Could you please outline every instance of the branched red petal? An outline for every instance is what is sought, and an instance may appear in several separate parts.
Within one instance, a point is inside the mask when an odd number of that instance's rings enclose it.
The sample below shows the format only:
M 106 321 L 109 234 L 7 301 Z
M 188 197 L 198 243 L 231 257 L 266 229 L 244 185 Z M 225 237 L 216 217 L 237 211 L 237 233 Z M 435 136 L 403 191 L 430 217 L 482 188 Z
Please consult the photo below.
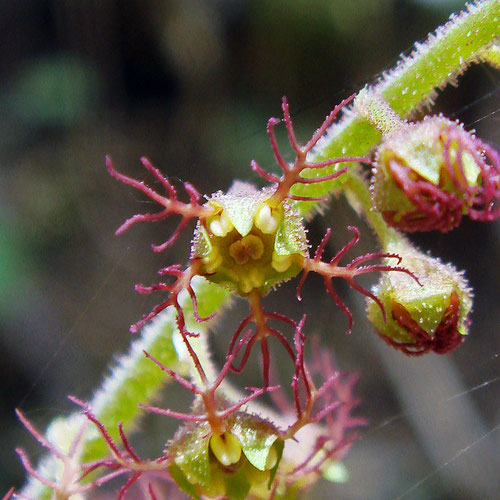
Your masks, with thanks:
M 352 248 L 358 243 L 360 236 L 360 232 L 358 228 L 354 226 L 348 226 L 347 229 L 353 233 L 354 237 L 340 250 L 336 253 L 334 257 L 330 260 L 330 264 L 334 264 L 338 263 L 341 258 Z M 326 234 L 329 236 L 331 230 L 329 227 Z
M 118 496 L 118 500 L 123 500 L 126 492 L 131 488 L 134 483 L 138 480 L 142 473 L 142 471 L 134 473 L 131 477 L 130 477 L 126 483 L 121 489 Z
M 230 343 L 226 357 L 227 359 L 233 355 L 234 347 L 243 330 L 252 322 L 255 324 L 255 331 L 252 335 L 252 329 L 248 330 L 245 336 L 246 340 L 246 347 L 239 365 L 231 363 L 230 370 L 235 373 L 241 373 L 247 362 L 251 353 L 253 347 L 256 342 L 260 340 L 263 371 L 264 386 L 269 386 L 270 368 L 270 357 L 269 348 L 267 342 L 268 337 L 275 337 L 283 346 L 293 361 L 295 357 L 292 347 L 284 335 L 278 329 L 271 327 L 268 323 L 269 320 L 281 321 L 296 330 L 297 326 L 296 322 L 286 316 L 276 313 L 268 313 L 263 310 L 258 293 L 250 297 L 251 314 L 243 319 L 233 336 Z M 240 349 L 241 349 L 244 342 L 240 342 Z
M 201 196 L 199 192 L 188 182 L 183 183 L 184 188 L 190 199 L 189 203 L 181 202 L 174 187 L 148 159 L 144 157 L 141 158 L 141 162 L 146 170 L 150 172 L 166 191 L 167 196 L 161 195 L 142 181 L 137 180 L 120 173 L 116 170 L 110 157 L 106 156 L 106 163 L 108 172 L 116 179 L 138 190 L 163 207 L 161 211 L 155 213 L 139 214 L 133 216 L 125 221 L 117 230 L 115 234 L 121 234 L 131 226 L 138 222 L 149 221 L 157 221 L 165 219 L 173 215 L 181 215 L 181 220 L 171 236 L 163 244 L 151 246 L 156 253 L 164 250 L 176 241 L 183 230 L 192 218 L 198 218 L 211 210 L 199 204 Z
M 431 351 L 440 354 L 445 354 L 454 350 L 464 341 L 465 336 L 460 333 L 458 329 L 458 325 L 460 320 L 460 299 L 458 293 L 454 291 L 450 297 L 450 303 L 433 335 L 428 334 L 410 315 L 408 311 L 401 305 L 394 301 L 391 306 L 393 320 L 413 338 L 414 342 L 398 342 L 380 333 L 379 334 L 388 344 L 409 356 L 419 356 Z
M 188 381 L 174 371 L 165 366 L 158 360 L 152 356 L 146 351 L 144 351 L 145 356 L 153 362 L 157 366 L 171 377 L 182 386 L 191 392 L 195 394 L 199 392 L 195 384 Z
M 329 126 L 331 125 L 336 118 L 339 112 L 346 106 L 354 100 L 356 94 L 352 94 L 352 95 L 343 100 L 337 105 L 334 108 L 325 119 L 321 126 L 319 127 L 310 140 L 304 147 L 305 151 L 310 151 L 317 143 L 324 134 Z
M 116 457 L 121 459 L 125 458 L 122 452 L 118 448 L 114 441 L 105 427 L 98 419 L 89 406 L 85 403 L 77 398 L 73 396 L 68 396 L 68 399 L 75 404 L 81 407 L 85 415 L 91 422 L 95 424 L 108 446 Z
M 321 197 L 293 194 L 289 191 L 296 184 L 303 184 L 307 185 L 332 181 L 347 171 L 348 167 L 344 167 L 326 175 L 315 177 L 302 176 L 302 172 L 308 169 L 313 170 L 322 169 L 336 164 L 354 162 L 372 163 L 367 158 L 350 156 L 328 159 L 317 162 L 308 162 L 307 155 L 316 145 L 327 129 L 332 123 L 341 109 L 353 100 L 354 94 L 336 106 L 306 144 L 302 146 L 297 142 L 288 104 L 286 97 L 282 98 L 283 119 L 286 129 L 290 146 L 296 154 L 296 158 L 293 164 L 289 164 L 284 158 L 279 149 L 274 128 L 281 121 L 275 117 L 268 120 L 267 129 L 272 149 L 276 160 L 283 172 L 281 177 L 266 171 L 256 162 L 252 159 L 251 166 L 252 170 L 265 179 L 277 186 L 270 199 L 277 204 L 288 198 L 295 201 L 326 201 L 326 197 Z
M 322 466 L 326 461 L 332 459 L 339 460 L 358 435 L 349 431 L 354 427 L 365 424 L 365 420 L 351 415 L 353 409 L 357 406 L 358 402 L 353 396 L 353 387 L 357 377 L 341 373 L 334 369 L 330 357 L 326 351 L 320 349 L 317 340 L 313 344 L 313 357 L 310 370 L 304 359 L 304 352 L 306 337 L 302 329 L 304 321 L 303 317 L 297 328 L 294 338 L 294 342 L 296 354 L 296 367 L 292 382 L 296 416 L 296 420 L 283 434 L 285 439 L 293 439 L 298 431 L 308 424 L 316 423 L 322 420 L 325 425 L 324 430 L 318 435 L 312 448 L 304 460 L 293 469 L 289 474 L 290 481 L 294 481 L 301 476 L 313 473 L 319 473 Z M 321 374 L 324 381 L 318 390 L 313 384 L 312 374 Z M 303 403 L 299 396 L 299 389 L 303 389 L 305 395 Z
M 191 285 L 189 285 L 188 287 L 187 285 L 187 290 L 190 296 L 192 302 L 193 308 L 193 315 L 196 321 L 199 322 L 203 322 L 208 321 L 212 319 L 216 316 L 216 313 L 212 313 L 211 315 L 205 317 L 201 317 L 199 314 L 198 304 L 197 300 L 196 295 Z
M 359 230 L 353 226 L 348 226 L 348 228 L 355 236 L 327 262 L 321 260 L 326 245 L 332 229 L 328 229 L 324 237 L 318 246 L 313 259 L 306 258 L 304 262 L 304 274 L 299 284 L 297 292 L 298 298 L 300 295 L 300 290 L 308 273 L 313 271 L 319 274 L 323 277 L 326 289 L 328 293 L 342 310 L 346 316 L 349 322 L 347 334 L 351 333 L 353 322 L 353 318 L 349 309 L 336 293 L 331 282 L 332 278 L 343 278 L 351 288 L 364 295 L 374 301 L 380 308 L 385 321 L 386 314 L 385 309 L 382 303 L 375 294 L 366 289 L 353 280 L 356 276 L 373 272 L 401 272 L 407 274 L 420 284 L 418 278 L 409 270 L 399 265 L 402 259 L 398 254 L 380 252 L 370 253 L 354 258 L 350 263 L 345 266 L 339 266 L 338 263 L 345 255 L 350 250 L 358 243 L 360 234 Z M 379 264 L 360 265 L 374 259 L 388 259 L 391 258 L 397 259 L 397 265 Z
M 143 316 L 141 320 L 131 326 L 129 331 L 136 333 L 148 322 L 169 306 L 173 306 L 177 311 L 176 321 L 180 332 L 184 335 L 197 338 L 200 334 L 189 332 L 186 328 L 183 310 L 178 301 L 179 293 L 186 288 L 190 296 L 193 306 L 194 316 L 197 321 L 206 321 L 213 318 L 214 314 L 205 318 L 201 318 L 198 313 L 198 306 L 195 293 L 191 286 L 191 282 L 193 278 L 197 273 L 199 268 L 199 261 L 191 261 L 189 266 L 182 272 L 181 266 L 177 264 L 166 267 L 157 272 L 159 274 L 173 276 L 177 279 L 171 284 L 164 283 L 160 283 L 149 286 L 145 286 L 140 284 L 136 285 L 135 289 L 138 293 L 147 294 L 157 291 L 164 291 L 169 293 L 168 298 L 153 308 L 151 312 Z
M 148 483 L 148 492 L 150 496 L 150 500 L 157 500 L 157 498 L 155 494 L 152 486 L 151 483 Z
M 134 462 L 138 463 L 140 462 L 140 458 L 138 456 L 135 452 L 124 432 L 123 427 L 123 423 L 119 422 L 118 426 L 120 437 L 125 448 L 127 452 Z
M 336 304 L 340 308 L 347 318 L 348 322 L 348 327 L 345 334 L 349 335 L 352 331 L 353 323 L 353 318 L 352 314 L 346 304 L 343 302 L 335 291 L 331 282 L 330 278 L 326 277 L 325 276 L 324 281 L 327 292 L 333 299 Z
M 16 448 L 16 452 L 22 462 L 23 466 L 28 473 L 43 484 L 55 490 L 58 488 L 58 484 L 54 482 L 49 480 L 40 474 L 32 465 L 29 459 L 23 450 L 19 448 Z
M 258 388 L 246 387 L 246 389 L 251 391 L 251 393 L 220 413 L 220 417 L 226 418 L 230 415 L 238 410 L 243 406 L 249 402 L 266 393 L 271 392 L 278 390 L 281 386 L 264 386 L 266 387 Z
M 273 183 L 277 183 L 280 181 L 280 177 L 276 175 L 266 172 L 255 160 L 251 160 L 251 169 L 259 175 L 268 181 Z
M 58 458 L 62 460 L 65 458 L 65 455 L 48 441 L 33 425 L 24 415 L 19 409 L 15 410 L 17 416 L 21 422 L 31 435 L 44 447 L 53 455 Z
M 396 183 L 405 194 L 410 202 L 416 208 L 402 214 L 391 211 L 382 211 L 382 216 L 387 223 L 396 228 L 408 232 L 438 230 L 444 233 L 453 229 L 459 225 L 462 218 L 463 202 L 457 194 L 445 192 L 439 187 L 426 180 L 412 178 L 410 168 L 392 159 L 389 163 L 389 172 Z

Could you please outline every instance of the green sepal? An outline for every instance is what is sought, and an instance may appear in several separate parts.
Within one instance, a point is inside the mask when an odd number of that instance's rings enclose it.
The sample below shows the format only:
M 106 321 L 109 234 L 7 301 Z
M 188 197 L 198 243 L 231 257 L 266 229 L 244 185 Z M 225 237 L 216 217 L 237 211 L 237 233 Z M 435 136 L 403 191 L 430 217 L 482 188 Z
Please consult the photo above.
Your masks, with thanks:
M 246 473 L 243 467 L 231 474 L 226 474 L 224 477 L 224 482 L 226 490 L 224 495 L 230 500 L 245 500 L 250 490 L 251 486 L 250 482 L 247 480 Z
M 283 203 L 283 216 L 277 230 L 274 247 L 275 253 L 282 256 L 298 254 L 304 256 L 307 251 L 307 240 L 302 217 L 291 207 L 287 204 Z
M 204 225 L 203 225 L 198 221 L 194 234 L 194 236 L 191 247 L 191 258 L 201 258 L 205 257 L 211 253 L 213 247 L 208 233 Z
M 275 448 L 277 454 L 277 458 L 276 463 L 270 472 L 270 477 L 268 483 L 268 489 L 272 488 L 271 487 L 275 477 L 281 461 L 284 449 L 284 441 L 280 440 L 276 440 L 274 444 L 274 448 Z
M 174 456 L 174 461 L 184 474 L 187 480 L 191 483 L 200 485 L 203 489 L 208 489 L 211 484 L 211 475 L 209 459 L 209 449 L 210 427 L 207 423 L 201 424 L 188 424 L 181 428 L 173 440 L 173 444 L 170 450 Z
M 249 462 L 256 468 L 262 471 L 267 470 L 266 465 L 270 449 L 278 438 L 278 432 L 271 423 L 255 415 L 239 413 L 235 417 L 230 427 L 231 432 L 237 437 L 241 444 L 243 453 Z
M 180 489 L 186 493 L 191 498 L 195 500 L 200 500 L 200 496 L 196 493 L 194 485 L 189 482 L 183 472 L 176 464 L 172 464 L 168 469 L 171 477 Z
M 302 267 L 298 264 L 293 263 L 288 270 L 283 272 L 279 273 L 275 271 L 272 275 L 267 278 L 263 286 L 259 289 L 260 295 L 264 296 L 274 287 L 281 283 L 285 282 L 294 277 L 302 271 Z
M 488 63 L 496 69 L 500 69 L 500 40 L 497 40 L 488 47 L 483 51 L 482 51 L 480 56 L 481 60 Z
M 261 205 L 271 194 L 269 189 L 258 190 L 254 185 L 240 181 L 235 181 L 229 190 L 226 194 L 220 192 L 213 195 L 209 202 L 210 205 L 223 208 L 232 224 L 241 236 L 246 236 L 251 230 L 254 224 L 254 220 L 258 210 Z

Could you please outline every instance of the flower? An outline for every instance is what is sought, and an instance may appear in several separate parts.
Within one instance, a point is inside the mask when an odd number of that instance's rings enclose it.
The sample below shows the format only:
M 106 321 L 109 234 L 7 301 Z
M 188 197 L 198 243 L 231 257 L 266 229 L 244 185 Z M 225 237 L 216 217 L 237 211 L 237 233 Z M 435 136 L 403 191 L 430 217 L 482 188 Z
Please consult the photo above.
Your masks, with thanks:
M 263 490 L 269 492 L 281 459 L 284 444 L 276 427 L 265 419 L 247 412 L 238 411 L 226 419 L 227 430 L 222 435 L 212 435 L 207 424 L 189 423 L 179 429 L 171 442 L 167 444 L 167 452 L 172 458 L 172 463 L 169 467 L 169 473 L 179 487 L 195 498 L 201 495 L 211 498 L 221 497 L 235 499 L 244 499 L 250 494 Z
M 214 209 L 213 215 L 205 219 L 200 219 L 193 240 L 191 259 L 201 259 L 203 264 L 199 272 L 210 281 L 227 286 L 240 295 L 246 295 L 256 288 L 263 296 L 275 285 L 298 274 L 301 270 L 300 261 L 307 252 L 307 241 L 302 219 L 286 200 L 274 207 L 268 203 L 273 189 L 258 190 L 252 185 L 237 181 L 226 194 L 219 192 L 210 197 L 207 205 Z

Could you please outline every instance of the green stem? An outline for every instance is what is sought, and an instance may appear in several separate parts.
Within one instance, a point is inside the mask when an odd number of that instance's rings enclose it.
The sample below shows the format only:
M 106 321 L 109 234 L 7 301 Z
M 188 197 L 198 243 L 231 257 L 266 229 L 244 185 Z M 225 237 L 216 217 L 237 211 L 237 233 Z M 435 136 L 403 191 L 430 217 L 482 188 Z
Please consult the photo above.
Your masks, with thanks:
M 345 196 L 358 213 L 362 213 L 367 221 L 374 231 L 378 238 L 382 247 L 386 248 L 389 243 L 400 240 L 404 237 L 399 232 L 387 225 L 380 213 L 375 210 L 372 203 L 369 188 L 362 174 L 355 169 L 351 169 L 348 173 L 348 178 L 343 187 Z

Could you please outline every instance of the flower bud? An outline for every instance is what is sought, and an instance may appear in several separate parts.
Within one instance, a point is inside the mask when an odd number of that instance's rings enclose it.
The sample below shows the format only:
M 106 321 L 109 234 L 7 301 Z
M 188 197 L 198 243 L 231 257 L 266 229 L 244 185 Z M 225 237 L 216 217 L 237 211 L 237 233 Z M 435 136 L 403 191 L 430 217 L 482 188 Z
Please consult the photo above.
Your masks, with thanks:
M 236 182 L 227 194 L 217 193 L 209 199 L 208 206 L 215 208 L 215 214 L 205 219 L 201 218 L 196 229 L 192 247 L 192 259 L 200 258 L 203 264 L 200 273 L 210 281 L 225 285 L 241 295 L 246 295 L 256 289 L 263 295 L 272 287 L 298 274 L 301 269 L 300 262 L 307 252 L 307 242 L 301 218 L 285 200 L 276 207 L 270 205 L 268 201 L 273 191 L 268 189 L 259 190 L 248 184 Z
M 492 221 L 500 216 L 500 157 L 495 150 L 463 129 L 462 125 L 441 116 L 432 116 L 418 122 L 403 125 L 393 133 L 385 137 L 377 151 L 371 187 L 373 203 L 389 225 L 408 232 L 436 230 L 446 232 L 458 226 L 464 213 L 474 220 Z
M 395 244 L 388 245 L 387 251 L 397 253 L 402 257 L 402 265 L 415 274 L 420 284 L 404 273 L 384 273 L 373 291 L 383 304 L 388 318 L 385 322 L 379 307 L 372 301 L 367 301 L 367 316 L 379 334 L 387 343 L 409 355 L 420 355 L 430 351 L 440 354 L 444 354 L 453 350 L 461 344 L 465 338 L 469 322 L 468 315 L 472 306 L 472 293 L 462 273 L 457 271 L 452 265 L 442 263 L 438 260 L 420 252 L 404 240 Z

